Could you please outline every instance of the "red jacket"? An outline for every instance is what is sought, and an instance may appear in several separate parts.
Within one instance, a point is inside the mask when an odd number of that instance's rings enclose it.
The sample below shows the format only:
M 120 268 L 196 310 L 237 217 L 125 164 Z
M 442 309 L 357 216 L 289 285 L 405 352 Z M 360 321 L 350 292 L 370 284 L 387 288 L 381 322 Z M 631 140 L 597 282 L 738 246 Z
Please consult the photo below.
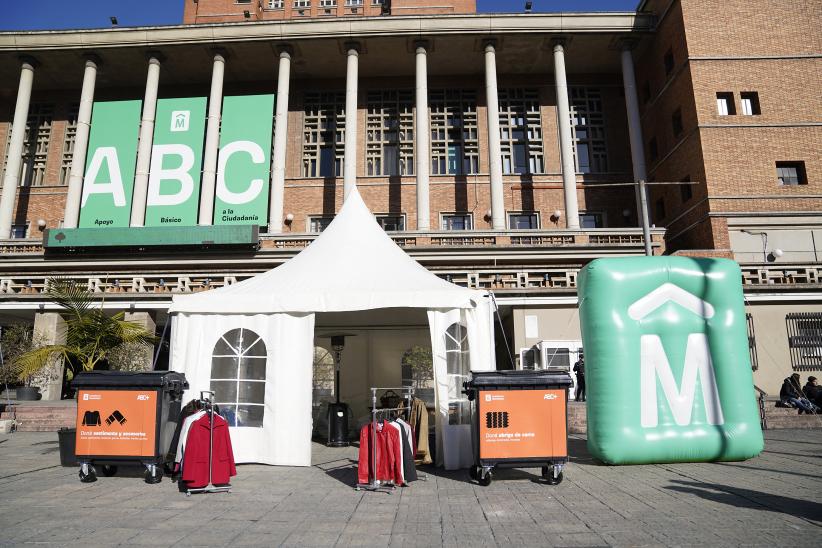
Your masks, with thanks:
M 384 422 L 377 425 L 376 440 L 376 479 L 382 481 L 392 481 L 397 485 L 402 485 L 402 470 L 400 456 L 401 449 L 399 433 L 396 429 Z M 372 437 L 371 432 L 373 424 L 369 423 L 361 428 L 358 469 L 358 482 L 364 484 L 369 482 L 369 477 L 372 465 L 373 455 L 371 444 Z
M 188 434 L 183 461 L 183 471 L 182 480 L 188 483 L 188 487 L 193 488 L 205 487 L 208 483 L 209 477 L 208 467 L 209 453 L 209 417 L 208 413 L 193 423 Z M 236 471 L 228 426 L 226 420 L 215 413 L 213 417 L 214 422 L 213 433 L 212 484 L 228 484 L 231 476 L 236 476 Z

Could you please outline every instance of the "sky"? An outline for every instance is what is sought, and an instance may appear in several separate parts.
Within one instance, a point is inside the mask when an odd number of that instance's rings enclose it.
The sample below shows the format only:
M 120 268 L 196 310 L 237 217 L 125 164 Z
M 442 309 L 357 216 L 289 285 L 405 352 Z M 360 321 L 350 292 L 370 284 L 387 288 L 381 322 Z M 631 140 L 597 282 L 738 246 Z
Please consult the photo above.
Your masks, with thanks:
M 120 26 L 171 25 L 182 23 L 183 2 L 189 0 L 0 0 L 0 30 L 35 30 L 58 29 L 107 28 L 111 26 L 109 17 L 116 16 Z M 635 9 L 639 0 L 533 0 L 533 11 L 622 11 Z M 478 12 L 524 12 L 525 0 L 478 0 Z

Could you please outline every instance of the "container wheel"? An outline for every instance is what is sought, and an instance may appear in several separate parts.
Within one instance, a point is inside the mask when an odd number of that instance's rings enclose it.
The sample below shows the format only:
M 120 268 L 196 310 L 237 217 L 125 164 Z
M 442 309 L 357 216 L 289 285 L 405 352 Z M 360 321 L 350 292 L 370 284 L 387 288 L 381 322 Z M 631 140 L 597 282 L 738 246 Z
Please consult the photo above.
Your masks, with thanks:
M 484 475 L 486 476 L 480 476 L 478 480 L 478 483 L 482 486 L 488 486 L 492 483 L 493 476 L 492 472 L 490 470 Z
M 107 477 L 111 477 L 116 475 L 118 471 L 118 467 L 114 465 L 103 465 L 101 470 L 103 475 Z
M 553 473 L 549 474 L 547 478 L 546 477 L 548 484 L 552 485 L 556 485 L 560 484 L 563 480 L 563 473 L 561 470 L 558 475 L 554 477 Z
M 82 483 L 91 483 L 97 481 L 97 477 L 95 469 L 90 465 L 88 466 L 81 466 L 79 473 L 79 478 Z
M 163 472 L 161 467 L 154 467 L 154 473 L 149 469 L 146 470 L 145 475 L 145 482 L 148 484 L 157 484 L 161 482 L 163 477 Z

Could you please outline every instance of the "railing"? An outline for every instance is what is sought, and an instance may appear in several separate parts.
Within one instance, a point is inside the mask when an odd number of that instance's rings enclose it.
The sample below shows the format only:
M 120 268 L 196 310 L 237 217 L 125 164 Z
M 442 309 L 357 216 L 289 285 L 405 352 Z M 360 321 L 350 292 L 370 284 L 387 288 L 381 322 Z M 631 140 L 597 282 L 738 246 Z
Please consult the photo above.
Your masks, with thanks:
M 795 285 L 799 284 L 819 285 L 822 278 L 822 264 L 790 264 L 786 265 L 754 263 L 754 264 L 741 264 L 743 285 L 752 286 Z
M 759 410 L 761 427 L 763 430 L 767 429 L 767 420 L 765 412 L 765 403 L 767 395 L 765 391 L 754 385 L 755 390 L 757 393 L 758 406 Z

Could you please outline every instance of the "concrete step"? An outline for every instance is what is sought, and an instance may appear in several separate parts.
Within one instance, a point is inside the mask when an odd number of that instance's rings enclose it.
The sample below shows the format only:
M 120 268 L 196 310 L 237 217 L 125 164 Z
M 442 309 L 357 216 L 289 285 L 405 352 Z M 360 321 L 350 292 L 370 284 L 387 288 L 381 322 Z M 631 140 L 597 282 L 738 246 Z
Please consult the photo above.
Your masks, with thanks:
M 17 431 L 56 431 L 64 427 L 74 427 L 76 422 L 76 401 L 60 401 L 14 402 L 11 406 L 6 405 L 0 415 L 0 419 L 17 419 Z
M 801 429 L 818 428 L 822 428 L 822 416 L 818 415 L 800 415 L 802 416 L 788 417 L 783 416 L 768 418 L 767 421 L 767 429 L 781 429 L 796 428 Z

